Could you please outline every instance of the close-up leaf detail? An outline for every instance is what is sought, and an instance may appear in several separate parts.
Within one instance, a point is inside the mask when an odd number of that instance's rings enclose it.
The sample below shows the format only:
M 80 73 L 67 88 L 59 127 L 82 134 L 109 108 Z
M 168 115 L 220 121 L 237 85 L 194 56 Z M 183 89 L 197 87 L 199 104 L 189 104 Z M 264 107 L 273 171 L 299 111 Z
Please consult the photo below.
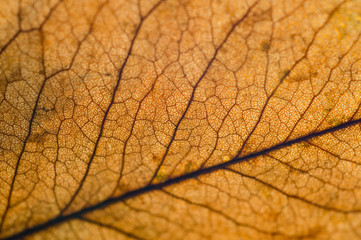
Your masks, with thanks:
M 146 239 L 153 240 L 206 239 L 361 239 L 361 0 L 0 0 L 0 239 L 48 240 L 63 239 Z

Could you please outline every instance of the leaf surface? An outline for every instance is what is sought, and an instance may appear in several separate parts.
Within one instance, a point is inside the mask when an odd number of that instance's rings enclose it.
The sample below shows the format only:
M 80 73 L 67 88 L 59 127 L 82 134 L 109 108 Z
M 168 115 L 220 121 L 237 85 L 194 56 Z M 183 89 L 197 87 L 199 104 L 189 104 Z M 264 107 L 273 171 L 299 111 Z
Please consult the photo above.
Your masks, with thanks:
M 0 9 L 0 239 L 323 239 L 361 239 L 361 82 L 361 2 L 357 0 L 290 1 L 286 0 L 228 1 L 212 0 L 78 0 L 33 0 L 21 1 L 3 0 Z

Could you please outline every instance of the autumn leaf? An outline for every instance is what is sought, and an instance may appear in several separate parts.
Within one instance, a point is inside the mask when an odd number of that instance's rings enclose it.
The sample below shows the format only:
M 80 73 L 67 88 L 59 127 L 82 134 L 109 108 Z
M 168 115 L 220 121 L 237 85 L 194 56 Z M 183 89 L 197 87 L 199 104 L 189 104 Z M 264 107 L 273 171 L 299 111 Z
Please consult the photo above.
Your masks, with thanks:
M 1 0 L 0 8 L 0 239 L 357 239 L 361 236 L 361 0 L 77 0 Z

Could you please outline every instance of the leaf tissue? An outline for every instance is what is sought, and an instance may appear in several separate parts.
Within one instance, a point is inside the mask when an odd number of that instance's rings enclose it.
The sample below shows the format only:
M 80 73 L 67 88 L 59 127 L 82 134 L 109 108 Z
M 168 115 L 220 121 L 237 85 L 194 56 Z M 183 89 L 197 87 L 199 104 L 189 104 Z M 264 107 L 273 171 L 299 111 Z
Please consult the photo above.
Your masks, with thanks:
M 57 239 L 246 239 L 361 239 L 361 0 L 63 0 L 0 0 L 0 239 L 48 240 Z

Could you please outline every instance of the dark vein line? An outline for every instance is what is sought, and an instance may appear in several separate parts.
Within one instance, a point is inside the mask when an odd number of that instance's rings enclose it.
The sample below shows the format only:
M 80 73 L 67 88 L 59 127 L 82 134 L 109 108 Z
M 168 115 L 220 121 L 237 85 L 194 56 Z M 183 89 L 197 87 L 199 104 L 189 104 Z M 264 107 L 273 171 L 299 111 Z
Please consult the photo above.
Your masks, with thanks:
M 119 71 L 116 84 L 114 88 L 111 100 L 106 110 L 104 115 L 100 126 L 100 130 L 95 144 L 93 152 L 90 158 L 85 172 L 82 178 L 78 187 L 72 196 L 70 200 L 60 212 L 59 215 L 63 215 L 63 214 L 70 206 L 72 204 L 82 188 L 89 173 L 92 162 L 93 161 L 97 151 L 99 143 L 103 135 L 104 127 L 110 110 L 114 103 L 116 94 L 120 85 L 120 82 L 122 78 L 123 72 L 131 55 L 134 45 L 135 41 L 138 36 L 140 30 L 145 20 L 164 0 L 159 0 L 146 15 L 140 18 L 140 22 L 138 26 L 135 31 L 134 35 L 131 41 L 129 49 L 126 57 Z
M 0 50 L 0 55 L 4 52 L 15 39 L 20 35 L 21 31 L 19 30 L 15 33 L 17 34 L 12 35 L 14 36 L 10 38 L 12 39 L 9 39 L 9 41 L 5 43 L 5 44 Z
M 96 210 L 103 209 L 109 206 L 141 195 L 152 191 L 159 190 L 172 185 L 183 182 L 187 180 L 196 178 L 203 175 L 209 174 L 216 171 L 224 169 L 232 165 L 244 162 L 249 160 L 283 148 L 314 138 L 339 131 L 361 123 L 361 118 L 321 131 L 312 133 L 302 137 L 276 145 L 270 148 L 265 149 L 261 151 L 238 158 L 236 157 L 229 161 L 210 167 L 198 170 L 188 174 L 173 178 L 161 183 L 146 186 L 126 193 L 117 197 L 110 198 L 92 206 L 84 208 L 80 210 L 67 215 L 58 216 L 44 223 L 31 227 L 11 236 L 0 239 L 1 240 L 13 240 L 21 238 L 49 228 L 67 221 L 81 217 L 86 214 Z
M 240 222 L 228 215 L 219 210 L 213 208 L 207 205 L 201 203 L 197 203 L 190 200 L 189 199 L 178 196 L 170 192 L 165 190 L 160 190 L 164 193 L 168 195 L 173 198 L 183 201 L 191 205 L 197 206 L 208 210 L 219 215 L 228 220 L 234 224 L 241 227 L 249 228 L 255 231 L 265 234 L 274 236 L 275 235 L 284 235 L 278 232 L 269 232 L 246 223 L 242 223 Z
M 92 211 L 96 209 L 103 208 L 111 204 L 143 194 L 150 191 L 161 189 L 167 186 L 184 181 L 191 178 L 195 178 L 201 175 L 207 174 L 250 159 L 276 150 L 303 141 L 352 126 L 361 122 L 361 119 L 357 119 L 326 130 L 314 133 L 289 141 L 279 144 L 267 149 L 238 158 L 237 157 L 227 162 L 210 167 L 198 170 L 189 174 L 188 174 L 168 180 L 162 183 L 151 185 L 132 191 L 120 196 L 106 200 L 90 207 L 81 210 L 68 215 L 59 216 L 43 224 L 38 225 L 5 239 L 14 239 L 14 237 L 18 237 L 25 236 L 43 229 L 52 226 L 70 219 L 79 218 L 84 214 Z M 95 155 L 98 143 L 99 143 L 107 116 L 115 98 L 115 94 L 118 88 L 124 68 L 131 54 L 135 39 L 139 31 L 141 26 L 145 19 L 163 0 L 161 0 L 142 18 L 133 38 L 126 58 L 120 70 L 115 88 L 112 97 L 111 101 L 105 113 L 98 138 L 96 142 L 94 151 L 89 162 L 86 172 L 76 192 L 73 196 L 71 200 L 63 210 L 62 212 L 66 210 L 73 201 L 80 190 L 90 169 L 90 165 Z M 207 66 L 201 77 L 196 84 L 192 93 L 191 99 L 188 103 L 187 107 L 175 129 L 175 133 L 176 133 L 180 123 L 184 117 L 192 101 L 196 87 L 204 77 L 210 66 L 215 59 L 218 51 L 222 45 L 226 42 L 229 36 L 237 25 L 248 15 L 250 11 L 256 4 L 255 3 L 248 11 L 244 17 L 234 24 L 224 40 L 218 48 L 217 48 L 213 57 Z M 0 224 L 0 231 L 5 217 L 8 210 L 8 205 Z M 333 14 L 341 5 L 341 4 L 333 10 L 326 22 L 330 19 Z M 40 94 L 38 94 L 34 109 L 35 110 L 39 102 Z M 153 180 L 162 164 L 165 157 L 164 157 L 152 179 Z M 14 180 L 11 184 L 11 189 L 8 200 L 10 201 Z M 25 141 L 29 138 L 31 131 L 31 124 Z M 35 116 L 35 111 L 33 111 L 30 122 L 31 123 Z M 26 145 L 24 143 L 19 159 L 23 153 Z M 19 166 L 19 160 L 16 166 L 15 173 Z M 174 141 L 175 134 L 174 135 L 169 145 Z M 287 75 L 287 74 L 281 79 L 280 84 Z M 40 91 L 41 92 L 44 86 L 45 80 Z M 291 68 L 293 69 L 300 60 Z M 16 177 L 16 173 L 14 177 L 13 181 Z M 167 147 L 167 152 L 170 150 Z M 271 95 L 275 92 L 274 90 Z M 279 85 L 275 88 L 277 89 Z
M 218 128 L 218 129 L 213 128 L 211 124 L 209 122 L 209 125 L 216 134 L 215 142 L 214 145 L 213 149 L 208 155 L 208 156 L 199 167 L 200 168 L 204 168 L 204 167 L 211 158 L 215 152 L 216 152 L 219 140 L 219 133 L 220 131 L 223 127 L 226 122 L 226 120 L 230 115 L 233 109 L 237 106 L 237 102 L 235 101 L 226 113 L 224 117 L 223 117 L 220 125 Z M 235 99 L 238 99 L 240 93 L 238 81 L 236 80 L 237 93 L 236 94 Z M 239 68 L 240 69 L 242 69 L 246 63 L 246 60 L 245 60 Z M 247 50 L 245 59 L 249 59 L 248 58 L 249 54 L 249 50 Z M 174 170 L 168 175 L 172 175 L 176 168 L 175 166 Z M 268 56 L 267 58 L 267 70 L 268 68 Z M 251 33 L 246 37 L 247 40 Z M 208 117 L 208 112 L 207 114 L 207 119 Z
M 47 81 L 47 79 L 45 79 L 42 84 L 40 88 L 39 92 L 37 96 L 28 127 L 28 133 L 26 137 L 17 161 L 16 164 L 13 177 L 11 181 L 10 188 L 5 210 L 1 218 L 0 229 L 1 232 L 6 217 L 8 212 L 10 208 L 10 203 L 16 178 L 20 164 L 20 161 L 25 151 L 26 145 L 27 142 L 30 136 L 31 135 L 33 122 L 36 114 L 36 110 L 38 107 L 39 101 L 44 88 L 45 84 Z
M 144 96 L 139 103 L 131 126 L 129 134 L 124 142 L 124 144 L 122 150 L 121 166 L 118 178 L 116 182 L 117 183 L 113 191 L 112 192 L 111 196 L 115 196 L 114 195 L 118 187 L 123 176 L 123 174 L 125 163 L 125 159 L 126 151 L 128 144 L 128 143 L 133 135 L 134 130 L 135 126 L 139 113 L 141 110 L 143 103 L 148 97 L 154 89 L 157 82 L 160 77 L 169 66 L 173 64 L 173 62 L 172 62 L 166 66 L 159 75 L 160 76 L 157 76 L 152 84 L 151 88 L 149 90 Z
M 308 204 L 324 210 L 342 213 L 360 213 L 361 209 L 353 210 L 345 210 L 329 206 L 325 206 L 306 199 L 301 197 L 294 194 L 290 194 L 278 188 L 273 185 L 262 180 L 254 176 L 248 175 L 243 173 L 227 167 L 228 168 L 223 168 L 226 170 L 237 174 L 247 178 L 251 179 L 276 191 L 289 198 L 295 199 Z
M 253 9 L 259 2 L 257 1 L 250 7 L 248 9 L 244 15 L 236 22 L 232 25 L 231 29 L 228 32 L 226 36 L 221 43 L 216 49 L 213 56 L 200 77 L 193 88 L 193 90 L 191 96 L 185 109 L 182 115 L 177 123 L 173 132 L 172 137 L 161 160 L 156 169 L 155 172 L 147 185 L 151 185 L 154 180 L 156 177 L 167 156 L 173 142 L 178 131 L 177 131 L 180 125 L 188 111 L 190 107 L 193 102 L 195 92 L 199 84 L 200 84 L 210 68 L 212 64 L 216 58 L 219 51 L 223 46 L 239 24 L 240 24 L 246 19 Z
M 350 69 L 350 77 L 351 81 L 350 81 L 351 83 L 356 80 L 353 79 L 355 79 L 353 75 L 354 75 L 353 70 L 354 65 L 358 63 L 361 59 L 360 57 L 359 59 L 358 59 L 354 62 L 351 64 Z M 361 107 L 361 100 L 357 108 L 350 118 L 349 119 L 349 120 L 353 120 L 359 111 Z M 355 97 L 353 93 L 354 99 Z
M 45 17 L 43 21 L 39 26 L 40 27 L 33 28 L 26 30 L 22 30 L 20 27 L 20 20 L 19 23 L 19 28 L 15 34 L 0 48 L 0 55 L 12 44 L 21 33 L 27 33 L 38 30 L 41 30 L 46 23 L 50 18 L 52 14 L 61 2 L 63 2 L 63 0 L 59 0 L 49 11 L 49 12 Z
M 277 158 L 269 154 L 264 155 L 274 160 L 280 164 L 294 171 L 299 172 L 302 174 L 308 175 L 310 178 L 314 178 L 320 182 L 324 185 L 329 185 L 334 187 L 340 190 L 349 191 L 351 190 L 349 189 L 351 188 L 341 187 L 333 183 L 331 183 L 309 172 L 315 168 L 313 168 L 305 170 L 292 166 L 292 165 L 291 161 L 290 163 L 284 162 Z M 330 155 L 334 157 L 340 161 L 348 162 L 355 165 L 360 165 L 360 164 L 351 160 L 342 158 L 331 152 L 326 149 L 321 148 L 321 147 L 316 145 L 310 141 L 306 141 L 305 143 L 309 144 L 309 145 L 321 150 Z
M 44 52 L 44 48 L 42 48 L 42 70 L 44 74 L 44 80 L 41 86 L 36 99 L 35 104 L 33 108 L 28 127 L 28 133 L 25 138 L 24 143 L 21 150 L 18 158 L 16 164 L 13 177 L 11 181 L 8 198 L 7 199 L 6 207 L 2 216 L 1 215 L 0 229 L 0 233 L 2 229 L 5 219 L 10 208 L 10 204 L 14 186 L 21 160 L 26 148 L 27 142 L 32 132 L 32 128 L 36 113 L 43 90 L 47 82 L 52 76 L 46 77 L 45 74 Z M 43 23 L 42 23 L 38 29 L 40 31 L 41 31 L 44 25 L 49 19 L 54 10 L 55 10 L 62 1 L 58 1 L 56 5 L 51 8 Z M 3 51 L 5 51 L 6 47 L 11 44 L 10 40 L 0 51 L 0 56 Z M 20 33 L 20 31 L 11 39 L 15 40 L 15 39 Z M 43 38 L 41 38 L 41 41 L 43 41 Z
M 254 226 L 247 223 L 238 222 L 237 220 L 222 212 L 207 205 L 199 203 L 194 202 L 190 200 L 176 195 L 170 192 L 165 190 L 161 190 L 161 191 L 174 198 L 185 202 L 192 205 L 198 206 L 204 208 L 221 216 L 230 221 L 236 225 L 242 227 L 249 228 L 253 230 L 267 235 L 276 236 L 280 236 L 287 237 L 287 239 L 293 239 L 295 238 L 300 239 L 311 236 L 311 234 L 299 235 L 288 235 L 280 231 L 277 231 L 269 232 Z M 238 172 L 228 168 L 224 170 L 229 170 L 238 174 L 241 174 Z M 205 183 L 200 182 L 204 185 Z M 215 186 L 210 186 L 213 187 Z
M 318 93 L 313 96 L 310 102 L 307 107 L 304 111 L 300 116 L 297 121 L 294 125 L 290 131 L 288 135 L 285 139 L 285 141 L 289 140 L 289 139 L 291 135 L 294 131 L 298 125 L 304 117 L 308 111 L 311 107 L 314 102 L 317 98 L 319 96 L 320 96 L 327 85 L 327 84 L 331 78 L 335 70 L 340 65 L 342 61 L 356 45 L 359 41 L 361 36 L 361 33 L 360 33 L 347 51 L 342 54 L 342 56 L 340 56 L 337 63 L 331 69 L 328 75 L 327 79 L 323 85 L 318 92 Z M 315 128 L 317 129 L 323 121 L 321 121 L 321 123 Z M 328 114 L 327 114 L 324 119 L 326 119 L 326 118 Z
M 138 213 L 140 212 L 150 216 L 153 218 L 164 220 L 166 222 L 176 226 L 181 229 L 182 229 L 187 232 L 192 232 L 200 235 L 207 239 L 210 238 L 205 236 L 209 236 L 203 233 L 198 233 L 191 229 L 187 227 L 182 224 L 175 221 L 161 214 L 155 213 L 150 209 L 142 209 L 131 205 L 125 201 L 121 204 L 123 204 L 132 211 Z
M 86 222 L 91 223 L 91 224 L 106 228 L 113 230 L 128 237 L 138 240 L 143 240 L 143 238 L 141 238 L 131 233 L 125 231 L 121 229 L 114 226 L 97 221 L 88 218 L 82 217 L 81 217 L 77 219 Z
M 24 143 L 16 164 L 13 177 L 11 183 L 9 193 L 5 210 L 1 218 L 0 227 L 1 232 L 6 217 L 9 210 L 11 206 L 10 205 L 13 189 L 15 184 L 16 178 L 23 154 L 24 154 L 27 143 L 32 133 L 32 129 L 34 121 L 42 94 L 46 84 L 51 79 L 57 75 L 72 68 L 75 59 L 79 52 L 79 50 L 83 43 L 91 33 L 93 29 L 93 25 L 96 18 L 90 25 L 89 31 L 87 33 L 84 37 L 80 42 L 80 43 L 75 51 L 69 66 L 65 69 L 60 70 L 55 72 L 48 76 L 46 76 L 45 62 L 45 58 L 46 57 L 42 56 L 42 70 L 44 74 L 44 80 L 42 84 L 38 93 L 29 123 L 28 129 L 28 133 L 24 141 Z M 52 12 L 56 8 L 61 1 L 52 8 Z M 44 24 L 41 24 L 41 28 L 35 30 L 41 31 Z M 98 14 L 102 7 L 106 4 L 104 3 L 99 9 Z M 46 20 L 48 20 L 50 16 L 48 13 Z M 42 54 L 44 54 L 45 49 L 42 49 Z
M 261 121 L 269 102 L 277 91 L 283 82 L 297 66 L 300 63 L 306 58 L 309 51 L 319 33 L 330 21 L 334 15 L 337 11 L 345 2 L 341 2 L 333 9 L 324 23 L 316 30 L 314 35 L 307 47 L 303 56 L 298 59 L 292 66 L 282 77 L 277 85 L 273 90 L 267 99 L 260 113 L 260 115 L 257 121 L 250 132 L 247 136 L 240 149 L 237 154 L 237 157 L 241 155 L 246 145 L 256 129 Z

